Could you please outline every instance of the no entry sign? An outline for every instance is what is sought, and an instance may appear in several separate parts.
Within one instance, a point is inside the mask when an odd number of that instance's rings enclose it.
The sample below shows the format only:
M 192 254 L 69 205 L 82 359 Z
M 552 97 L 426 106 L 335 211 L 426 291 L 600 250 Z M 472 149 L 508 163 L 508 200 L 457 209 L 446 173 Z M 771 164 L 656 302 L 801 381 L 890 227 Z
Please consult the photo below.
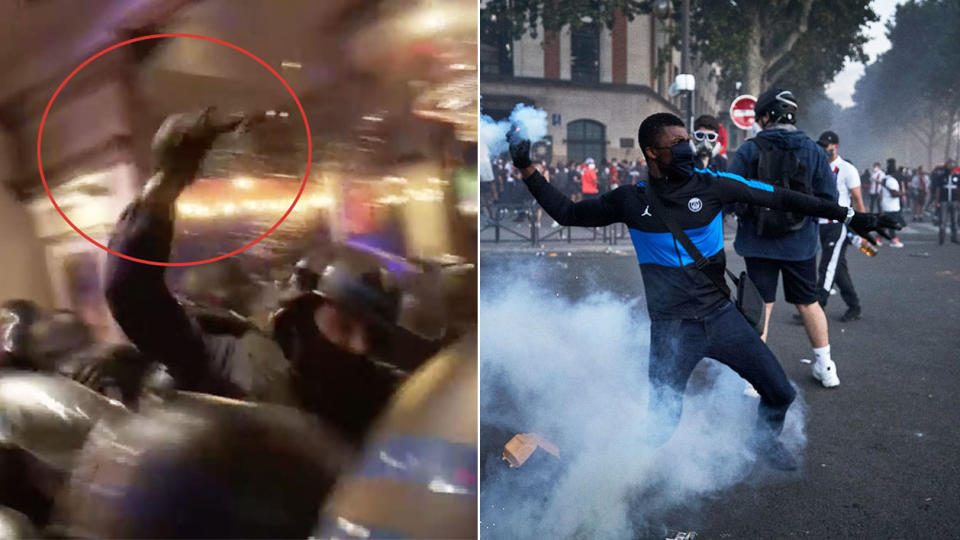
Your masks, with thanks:
M 749 95 L 741 95 L 732 102 L 730 110 L 730 115 L 733 122 L 737 127 L 746 130 L 751 129 L 755 121 L 755 116 L 754 109 L 756 102 L 756 97 Z

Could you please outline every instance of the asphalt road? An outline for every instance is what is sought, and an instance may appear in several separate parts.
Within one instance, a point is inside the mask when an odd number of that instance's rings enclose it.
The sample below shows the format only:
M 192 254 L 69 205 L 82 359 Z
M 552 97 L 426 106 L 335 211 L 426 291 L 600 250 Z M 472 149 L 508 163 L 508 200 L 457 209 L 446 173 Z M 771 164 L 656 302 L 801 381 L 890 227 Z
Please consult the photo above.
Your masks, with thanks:
M 826 390 L 810 377 L 810 366 L 800 361 L 813 356 L 803 327 L 791 321 L 795 309 L 780 298 L 772 316 L 769 344 L 794 382 L 800 387 L 809 409 L 804 467 L 800 472 L 740 483 L 693 509 L 678 508 L 669 518 L 675 529 L 697 532 L 697 538 L 959 538 L 960 534 L 960 385 L 960 245 L 936 245 L 936 230 L 929 223 L 911 226 L 900 235 L 907 247 L 897 250 L 884 245 L 878 257 L 871 259 L 852 249 L 847 256 L 864 311 L 862 320 L 843 324 L 837 320 L 846 308 L 838 295 L 833 296 L 827 308 L 833 357 L 837 363 L 842 386 Z M 543 256 L 481 245 L 481 296 L 490 283 L 484 278 L 500 265 L 536 260 L 545 279 L 555 280 L 557 293 L 576 299 L 587 292 L 587 287 L 603 287 L 623 296 L 642 294 L 639 270 L 629 248 L 619 254 L 584 248 L 570 252 L 566 244 L 557 243 L 553 258 L 548 244 Z M 481 453 L 497 452 L 500 448 L 481 431 Z M 742 260 L 727 246 L 729 265 L 737 274 L 743 267 Z M 577 279 L 587 272 L 599 279 Z

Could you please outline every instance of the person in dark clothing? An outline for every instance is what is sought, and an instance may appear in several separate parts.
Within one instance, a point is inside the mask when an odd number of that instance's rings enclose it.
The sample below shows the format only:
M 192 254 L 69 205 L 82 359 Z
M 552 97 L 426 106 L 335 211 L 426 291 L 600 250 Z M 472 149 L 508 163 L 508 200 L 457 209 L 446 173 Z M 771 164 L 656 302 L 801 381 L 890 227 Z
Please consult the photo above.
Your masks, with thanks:
M 818 299 L 817 284 L 817 256 L 820 246 L 819 226 L 816 219 L 773 212 L 754 206 L 738 210 L 738 225 L 734 246 L 737 253 L 744 257 L 748 274 L 756 285 L 766 304 L 765 340 L 781 274 L 786 302 L 795 306 L 802 320 L 815 355 L 811 375 L 825 387 L 836 387 L 840 383 L 830 351 L 827 320 Z M 795 126 L 797 110 L 796 100 L 790 91 L 774 88 L 761 94 L 755 107 L 755 115 L 763 130 L 740 146 L 728 170 L 743 177 L 758 175 L 761 167 L 768 169 L 776 168 L 765 181 L 788 183 L 792 189 L 800 189 L 829 203 L 838 201 L 837 185 L 824 150 Z
M 949 221 L 951 243 L 960 243 L 957 233 L 958 202 L 960 202 L 960 195 L 957 191 L 960 187 L 960 167 L 955 167 L 953 159 L 948 159 L 944 165 L 936 168 L 931 175 L 932 201 L 936 201 L 939 230 L 939 242 L 942 246 L 945 241 L 947 225 Z
M 18 299 L 5 302 L 0 308 L 0 368 L 52 373 L 70 378 L 105 396 L 122 401 L 128 406 L 135 406 L 140 396 L 141 383 L 151 366 L 147 358 L 129 344 L 101 343 L 96 341 L 89 326 L 74 313 L 66 310 L 47 312 L 32 302 Z
M 693 136 L 700 168 L 705 168 L 719 172 L 727 171 L 727 158 L 719 153 L 722 148 L 719 141 L 719 133 L 720 125 L 714 116 L 702 115 L 695 120 Z
M 682 119 L 668 113 L 657 113 L 643 120 L 637 137 L 650 169 L 650 182 L 637 186 L 623 186 L 594 200 L 574 204 L 544 181 L 532 166 L 529 157 L 529 141 L 513 141 L 511 152 L 515 166 L 521 169 L 525 183 L 540 205 L 561 225 L 595 227 L 621 222 L 628 226 L 640 265 L 651 326 L 650 376 L 652 417 L 663 421 L 671 432 L 680 419 L 682 394 L 695 365 L 707 355 L 727 365 L 756 387 L 761 396 L 756 444 L 759 452 L 772 466 L 783 469 L 796 469 L 796 460 L 777 438 L 796 392 L 772 352 L 729 300 L 729 289 L 721 291 L 713 280 L 722 281 L 725 267 L 721 210 L 725 203 L 744 202 L 841 220 L 862 235 L 886 225 L 877 215 L 857 213 L 824 200 L 730 174 L 695 167 L 695 153 Z M 652 208 L 650 193 L 654 192 L 671 215 L 709 262 L 700 270 Z
M 335 427 L 350 441 L 358 444 L 403 377 L 399 370 L 373 360 L 383 355 L 387 363 L 394 348 L 379 340 L 379 330 L 374 331 L 366 312 L 344 304 L 342 298 L 322 297 L 305 301 L 304 314 L 296 322 L 301 332 L 279 345 L 257 332 L 214 334 L 206 332 L 169 291 L 164 281 L 164 267 L 113 256 L 108 262 L 106 296 L 113 317 L 134 345 L 164 364 L 180 389 L 231 397 L 300 406 Z M 242 120 L 216 121 L 209 110 L 203 113 L 170 117 L 159 130 L 153 144 L 158 167 L 140 196 L 124 210 L 111 238 L 110 247 L 116 252 L 147 261 L 168 262 L 173 238 L 174 210 L 177 197 L 195 178 L 201 162 L 217 135 L 235 129 Z M 428 353 L 434 348 L 422 347 Z

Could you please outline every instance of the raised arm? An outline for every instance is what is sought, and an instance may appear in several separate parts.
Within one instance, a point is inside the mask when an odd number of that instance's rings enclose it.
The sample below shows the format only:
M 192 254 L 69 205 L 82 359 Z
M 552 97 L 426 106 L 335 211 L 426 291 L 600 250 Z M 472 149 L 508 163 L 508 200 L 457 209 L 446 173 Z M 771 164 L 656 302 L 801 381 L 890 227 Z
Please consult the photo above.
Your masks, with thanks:
M 610 225 L 621 220 L 615 206 L 612 202 L 612 192 L 608 192 L 596 199 L 575 203 L 555 188 L 533 167 L 529 157 L 530 141 L 524 140 L 515 145 L 511 145 L 510 150 L 514 165 L 520 170 L 526 185 L 540 206 L 559 224 L 565 226 L 575 226 L 594 227 Z
M 165 364 L 172 375 L 184 389 L 197 389 L 229 395 L 236 394 L 230 383 L 214 374 L 199 330 L 169 291 L 164 280 L 165 267 L 137 262 L 114 256 L 108 260 L 106 298 L 112 315 L 130 340 L 144 353 Z M 135 258 L 158 262 L 168 262 L 173 235 L 173 219 L 175 202 L 180 193 L 194 178 L 203 156 L 216 134 L 227 128 L 213 125 L 206 112 L 202 115 L 171 117 L 158 132 L 154 144 L 158 168 L 139 197 L 125 209 L 110 240 L 110 249 Z
M 877 232 L 886 237 L 883 229 L 887 228 L 900 229 L 899 224 L 887 217 L 874 214 L 855 212 L 851 215 L 852 210 L 821 198 L 747 179 L 732 173 L 720 173 L 708 171 L 714 178 L 714 185 L 723 203 L 741 202 L 811 216 L 821 217 L 846 223 L 856 233 L 869 239 L 869 232 Z

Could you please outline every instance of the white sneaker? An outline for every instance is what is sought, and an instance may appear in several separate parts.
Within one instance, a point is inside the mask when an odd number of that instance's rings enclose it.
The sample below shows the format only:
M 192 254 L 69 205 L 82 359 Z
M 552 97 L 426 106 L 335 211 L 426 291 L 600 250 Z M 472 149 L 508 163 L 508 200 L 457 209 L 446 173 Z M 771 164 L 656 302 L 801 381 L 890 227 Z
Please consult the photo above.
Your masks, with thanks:
M 903 248 L 904 246 L 904 244 L 900 241 L 898 240 L 894 240 L 890 245 L 891 247 L 896 248 Z
M 823 362 L 815 362 L 812 367 L 812 376 L 819 381 L 826 388 L 838 387 L 840 383 L 837 373 L 835 363 L 831 360 Z

